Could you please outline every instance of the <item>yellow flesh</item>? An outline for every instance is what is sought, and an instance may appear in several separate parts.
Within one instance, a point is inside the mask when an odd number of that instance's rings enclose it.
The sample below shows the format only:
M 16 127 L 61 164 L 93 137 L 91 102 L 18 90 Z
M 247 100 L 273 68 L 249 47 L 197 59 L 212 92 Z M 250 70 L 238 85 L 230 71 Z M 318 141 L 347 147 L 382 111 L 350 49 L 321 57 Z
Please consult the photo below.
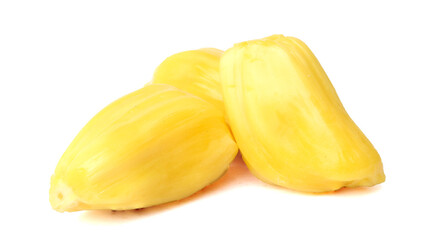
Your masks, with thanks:
M 249 168 L 257 177 L 266 182 L 301 191 L 320 192 L 335 190 L 343 187 L 372 186 L 385 180 L 380 156 L 370 142 L 347 114 L 326 74 L 320 64 L 307 46 L 296 38 L 274 35 L 264 39 L 245 42 L 236 45 L 225 53 L 221 60 L 220 69 L 225 105 L 231 128 L 240 150 Z
M 169 57 L 157 67 L 152 80 L 153 83 L 161 83 L 168 84 L 195 95 L 213 104 L 224 113 L 224 107 L 222 93 L 219 76 L 219 64 L 223 51 L 212 48 L 206 48 L 204 49 L 187 51 L 175 54 Z
M 206 101 L 168 85 L 162 84 L 152 84 L 119 99 L 102 110 L 85 126 L 73 141 L 61 158 L 51 179 L 50 200 L 52 207 L 58 211 L 76 211 L 86 209 L 112 209 L 119 210 L 141 208 L 181 199 L 190 195 L 216 180 L 227 169 L 229 164 L 234 158 L 238 150 L 224 121 L 222 113 Z

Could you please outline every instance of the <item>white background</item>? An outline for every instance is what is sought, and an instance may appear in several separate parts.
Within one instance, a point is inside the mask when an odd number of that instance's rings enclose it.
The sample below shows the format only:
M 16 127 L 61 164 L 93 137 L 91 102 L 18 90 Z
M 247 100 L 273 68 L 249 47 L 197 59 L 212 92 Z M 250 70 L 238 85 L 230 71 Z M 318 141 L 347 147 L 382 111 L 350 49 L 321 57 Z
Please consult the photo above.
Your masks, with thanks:
M 210 1 L 6 1 L 0 1 L 0 116 L 1 206 L 1 239 L 33 238 L 52 239 L 251 239 L 427 239 L 426 174 L 427 112 L 427 13 L 421 1 L 354 1 L 354 5 L 345 1 Z M 344 190 L 331 194 L 319 195 L 303 194 L 264 184 L 252 176 L 241 161 L 233 162 L 229 172 L 220 181 L 187 199 L 170 204 L 138 211 L 120 212 L 100 211 L 69 213 L 58 213 L 51 209 L 48 200 L 49 181 L 58 160 L 77 133 L 93 115 L 114 100 L 141 87 L 150 80 L 155 67 L 170 55 L 181 51 L 205 47 L 228 48 L 237 42 L 264 37 L 272 34 L 281 34 L 298 37 L 307 43 L 324 67 L 350 115 L 373 143 L 382 157 L 387 178 L 385 183 L 369 189 Z

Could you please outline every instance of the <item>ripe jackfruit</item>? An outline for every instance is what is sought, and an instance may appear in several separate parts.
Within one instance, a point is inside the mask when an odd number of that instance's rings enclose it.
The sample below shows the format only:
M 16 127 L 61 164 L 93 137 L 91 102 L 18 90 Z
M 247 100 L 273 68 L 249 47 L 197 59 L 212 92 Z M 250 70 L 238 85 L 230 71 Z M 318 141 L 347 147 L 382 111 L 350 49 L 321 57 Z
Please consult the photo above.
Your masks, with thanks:
M 219 64 L 223 51 L 212 48 L 204 48 L 206 49 L 192 50 L 175 54 L 169 57 L 156 68 L 152 81 L 154 83 L 162 83 L 171 85 L 201 98 L 211 103 L 223 112 L 224 112 L 224 107 L 221 86 L 219 76 Z
M 190 195 L 216 180 L 228 169 L 228 165 L 234 158 L 238 150 L 220 111 L 204 100 L 165 84 L 152 84 L 121 98 L 109 105 L 91 119 L 72 142 L 61 158 L 51 179 L 50 200 L 52 207 L 58 211 L 75 211 L 87 209 L 107 209 L 120 210 L 142 208 L 181 199 Z
M 296 38 L 274 35 L 268 38 L 240 43 L 225 52 L 221 60 L 220 69 L 225 105 L 231 128 L 243 157 L 251 172 L 263 181 L 296 190 L 311 192 L 320 192 L 336 190 L 343 187 L 372 186 L 385 180 L 381 159 L 375 148 L 347 114 L 332 85 L 317 59 L 306 45 Z

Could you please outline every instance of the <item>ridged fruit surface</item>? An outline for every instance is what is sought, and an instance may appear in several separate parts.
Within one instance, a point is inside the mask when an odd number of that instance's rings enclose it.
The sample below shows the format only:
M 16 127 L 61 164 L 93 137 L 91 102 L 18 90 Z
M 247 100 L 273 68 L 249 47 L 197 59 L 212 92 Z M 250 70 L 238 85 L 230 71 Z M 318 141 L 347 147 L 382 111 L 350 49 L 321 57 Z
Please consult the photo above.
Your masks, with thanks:
M 119 99 L 106 107 L 90 120 L 72 142 L 61 158 L 51 179 L 50 200 L 52 207 L 58 211 L 75 211 L 87 209 L 107 209 L 120 210 L 142 208 L 181 199 L 190 195 L 218 179 L 228 168 L 229 164 L 234 158 L 238 150 L 220 111 L 207 102 L 172 86 L 161 84 L 152 84 Z
M 314 192 L 322 192 L 336 190 L 343 187 L 372 186 L 385 180 L 381 158 L 371 143 L 348 115 L 339 99 L 335 90 L 317 59 L 306 45 L 296 38 L 274 35 L 268 38 L 240 43 L 228 50 L 221 59 L 220 70 L 226 109 L 232 131 L 245 161 L 252 173 L 265 182 L 301 191 Z
M 223 112 L 224 112 L 224 107 L 221 86 L 219 76 L 219 64 L 223 51 L 212 48 L 203 48 L 205 49 L 191 50 L 175 54 L 169 57 L 165 60 L 156 68 L 152 81 L 154 83 L 162 83 L 171 85 L 197 96 L 211 103 Z

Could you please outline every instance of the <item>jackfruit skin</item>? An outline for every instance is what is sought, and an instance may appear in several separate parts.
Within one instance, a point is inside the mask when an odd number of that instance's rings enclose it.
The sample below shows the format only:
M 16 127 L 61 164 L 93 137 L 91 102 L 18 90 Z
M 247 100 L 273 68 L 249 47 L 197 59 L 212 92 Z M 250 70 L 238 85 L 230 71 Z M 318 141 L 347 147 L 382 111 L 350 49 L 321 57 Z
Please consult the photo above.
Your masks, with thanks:
M 92 118 L 71 143 L 61 158 L 51 179 L 50 202 L 53 208 L 59 212 L 98 209 L 127 210 L 147 207 L 185 198 L 218 179 L 228 168 L 229 164 L 237 154 L 238 149 L 223 119 L 222 113 L 206 101 L 167 84 L 150 84 L 113 102 Z
M 223 51 L 215 48 L 202 48 L 204 49 L 192 50 L 178 53 L 171 56 L 166 59 L 157 67 L 153 76 L 152 83 L 158 83 L 169 84 L 187 92 L 197 96 L 209 102 L 219 109 L 222 112 L 224 112 L 224 107 L 221 84 L 219 74 L 219 64 Z
M 337 95 L 335 90 L 317 59 L 307 46 L 300 39 L 275 35 L 267 38 L 240 43 L 225 52 L 221 60 L 220 69 L 226 111 L 232 131 L 245 162 L 252 173 L 265 182 L 304 192 L 323 192 L 332 191 L 345 187 L 365 187 L 375 185 L 386 181 L 380 156 L 371 143 L 348 115 Z

